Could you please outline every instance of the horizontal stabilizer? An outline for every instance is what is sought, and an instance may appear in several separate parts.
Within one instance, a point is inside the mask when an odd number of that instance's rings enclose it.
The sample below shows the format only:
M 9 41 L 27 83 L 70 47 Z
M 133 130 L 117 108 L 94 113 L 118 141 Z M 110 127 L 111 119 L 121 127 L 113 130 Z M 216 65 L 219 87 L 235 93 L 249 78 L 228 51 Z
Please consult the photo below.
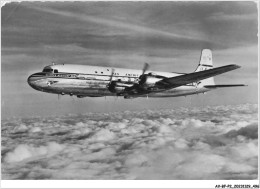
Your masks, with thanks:
M 207 70 L 196 72 L 191 73 L 178 76 L 170 78 L 166 78 L 162 80 L 157 82 L 157 86 L 161 86 L 167 88 L 175 88 L 184 85 L 194 82 L 195 82 L 212 77 L 217 75 L 222 74 L 226 72 L 240 68 L 240 66 L 233 64 L 231 65 L 229 65 L 215 68 Z
M 233 87 L 237 87 L 246 86 L 248 85 L 240 84 L 234 84 L 232 85 L 207 85 L 203 86 L 206 88 L 210 88 L 210 89 L 214 88 L 218 88 Z

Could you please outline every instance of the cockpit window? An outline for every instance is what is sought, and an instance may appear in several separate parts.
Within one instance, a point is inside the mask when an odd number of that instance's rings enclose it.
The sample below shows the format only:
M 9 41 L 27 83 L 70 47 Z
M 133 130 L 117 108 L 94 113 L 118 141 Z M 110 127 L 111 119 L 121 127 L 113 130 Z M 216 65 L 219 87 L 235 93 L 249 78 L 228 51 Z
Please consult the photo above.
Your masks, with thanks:
M 42 72 L 52 72 L 54 70 L 49 68 L 44 68 Z
M 58 70 L 56 69 L 54 69 L 54 73 L 58 73 Z

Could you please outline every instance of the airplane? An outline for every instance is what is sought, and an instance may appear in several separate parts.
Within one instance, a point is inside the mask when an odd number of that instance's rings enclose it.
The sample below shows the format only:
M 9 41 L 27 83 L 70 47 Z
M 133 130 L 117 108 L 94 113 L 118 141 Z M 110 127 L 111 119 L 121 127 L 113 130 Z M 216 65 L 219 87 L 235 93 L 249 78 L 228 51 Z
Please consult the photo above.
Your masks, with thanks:
M 235 64 L 234 64 L 213 68 L 212 53 L 211 49 L 203 49 L 201 53 L 199 64 L 194 72 L 190 73 L 180 73 L 168 72 L 148 71 L 150 64 L 145 63 L 142 70 L 128 69 L 85 65 L 65 64 L 55 64 L 44 67 L 42 72 L 35 73 L 28 77 L 28 84 L 33 88 L 39 91 L 61 95 L 77 96 L 78 98 L 89 97 L 117 96 L 121 96 L 126 99 L 130 99 L 140 97 L 171 97 L 184 96 L 207 92 L 214 89 L 226 87 L 233 87 L 246 86 L 243 84 L 238 84 L 216 85 L 213 76 L 219 75 L 239 68 L 241 67 Z

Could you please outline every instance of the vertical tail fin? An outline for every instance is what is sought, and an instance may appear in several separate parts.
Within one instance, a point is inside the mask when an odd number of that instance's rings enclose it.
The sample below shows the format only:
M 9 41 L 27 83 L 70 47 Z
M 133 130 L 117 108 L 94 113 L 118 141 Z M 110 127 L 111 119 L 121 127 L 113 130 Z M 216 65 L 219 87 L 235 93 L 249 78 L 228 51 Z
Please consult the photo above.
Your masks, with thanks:
M 212 51 L 209 49 L 203 49 L 201 53 L 200 61 L 198 66 L 195 71 L 196 72 L 202 71 L 206 70 L 211 69 L 213 68 Z M 213 85 L 215 84 L 214 79 L 213 77 L 209 78 L 199 81 L 203 85 Z
M 212 54 L 211 50 L 207 49 L 203 49 L 201 53 L 200 61 L 198 66 L 196 70 L 194 71 L 196 72 L 206 70 L 213 68 Z

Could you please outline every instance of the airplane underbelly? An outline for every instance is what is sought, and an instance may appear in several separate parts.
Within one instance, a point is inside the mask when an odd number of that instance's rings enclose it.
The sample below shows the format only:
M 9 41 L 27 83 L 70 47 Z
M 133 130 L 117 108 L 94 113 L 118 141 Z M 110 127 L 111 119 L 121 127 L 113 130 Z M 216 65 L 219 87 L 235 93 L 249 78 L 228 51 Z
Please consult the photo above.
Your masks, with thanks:
M 89 80 L 69 79 L 58 79 L 52 80 L 50 79 L 42 82 L 42 87 L 45 92 L 57 93 L 60 94 L 65 93 L 63 94 L 83 95 L 93 95 L 102 96 L 106 95 L 109 91 L 107 90 L 107 86 L 108 82 L 107 81 Z
M 109 91 L 107 87 L 108 83 L 108 81 L 96 80 L 89 80 L 83 79 L 85 80 L 77 79 L 67 79 L 57 78 L 53 79 L 51 78 L 47 78 L 49 79 L 44 79 L 40 81 L 39 80 L 38 86 L 40 83 L 42 91 L 41 89 L 41 91 L 58 94 L 68 94 L 72 95 L 91 96 L 115 96 L 116 94 Z M 151 97 L 168 97 L 185 96 L 208 91 L 207 89 L 199 87 L 198 88 L 194 86 L 182 86 L 176 88 L 156 93 L 149 93 L 148 96 Z M 145 97 L 148 95 L 142 95 L 138 97 Z

